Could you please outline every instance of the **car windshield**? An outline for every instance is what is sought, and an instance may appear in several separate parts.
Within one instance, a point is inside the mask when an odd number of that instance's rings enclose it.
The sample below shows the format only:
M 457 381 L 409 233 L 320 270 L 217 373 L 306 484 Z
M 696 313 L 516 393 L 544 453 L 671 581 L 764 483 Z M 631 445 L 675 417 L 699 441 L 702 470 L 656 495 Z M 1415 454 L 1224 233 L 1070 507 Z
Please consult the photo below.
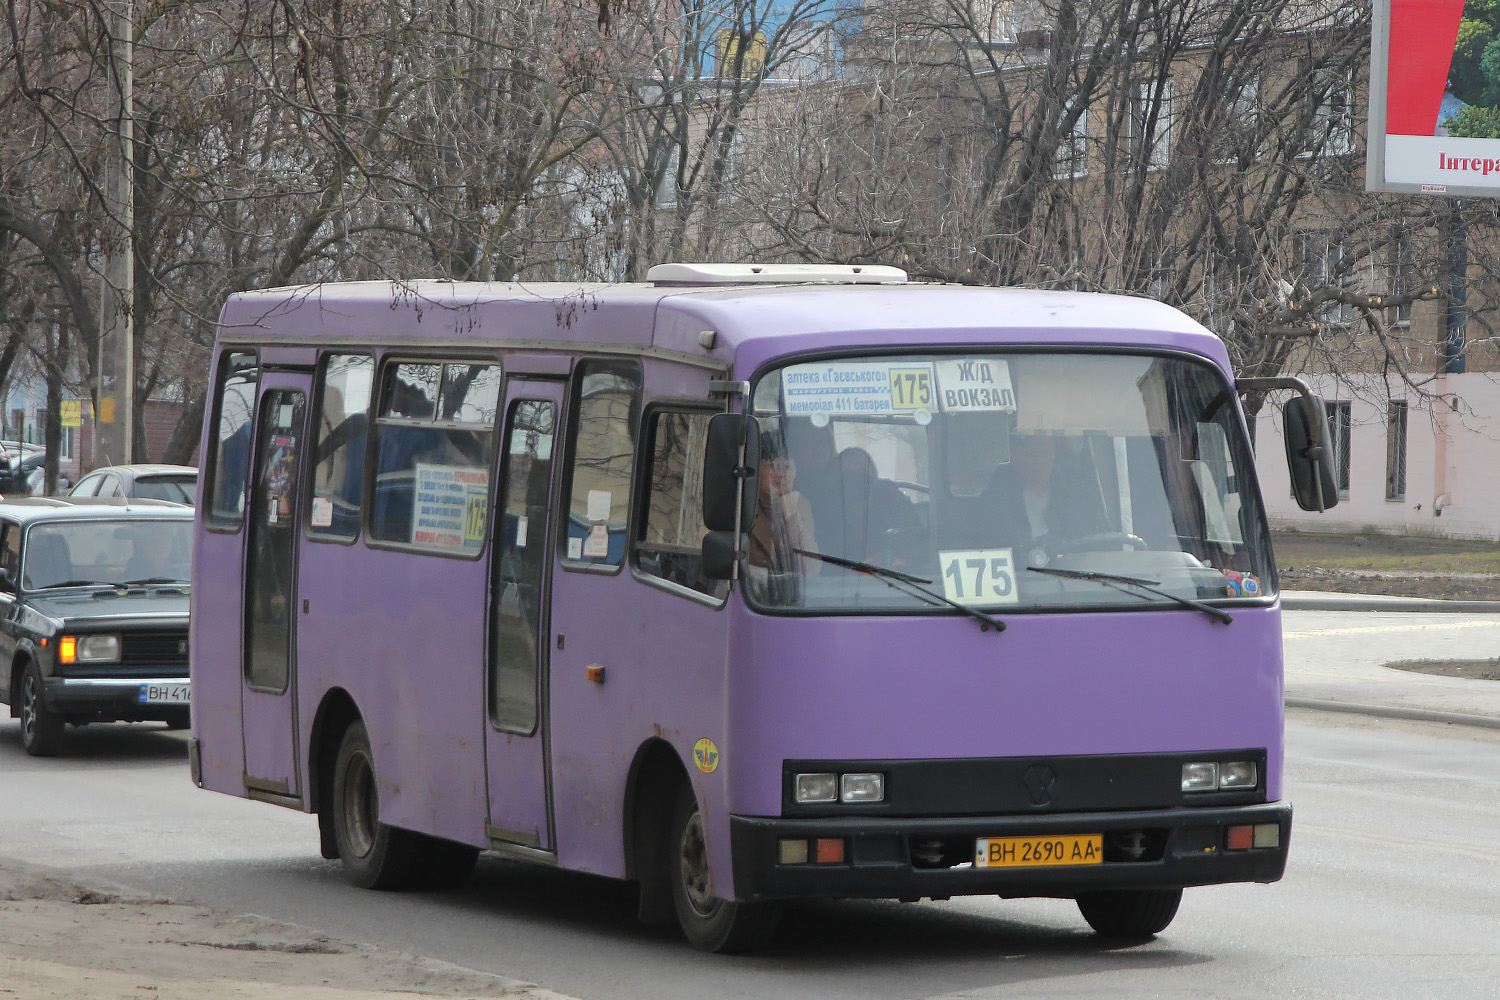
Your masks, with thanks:
M 196 503 L 197 477 L 193 475 L 178 474 L 173 475 L 138 476 L 135 480 L 133 494 L 135 498 L 157 499 L 192 505 Z
M 905 610 L 937 606 L 899 580 L 846 564 L 850 560 L 907 574 L 950 601 L 995 612 L 1227 599 L 1268 597 L 1274 568 L 1233 388 L 1215 367 L 1186 357 L 1133 354 L 1015 352 L 917 355 L 821 360 L 774 369 L 756 382 L 752 404 L 761 432 L 758 500 L 743 570 L 747 595 L 759 607 L 834 610 Z
M 114 585 L 138 583 L 187 583 L 190 578 L 192 521 L 185 519 L 118 519 L 62 521 L 32 525 L 23 550 L 22 586 L 29 591 L 61 586 L 93 584 Z

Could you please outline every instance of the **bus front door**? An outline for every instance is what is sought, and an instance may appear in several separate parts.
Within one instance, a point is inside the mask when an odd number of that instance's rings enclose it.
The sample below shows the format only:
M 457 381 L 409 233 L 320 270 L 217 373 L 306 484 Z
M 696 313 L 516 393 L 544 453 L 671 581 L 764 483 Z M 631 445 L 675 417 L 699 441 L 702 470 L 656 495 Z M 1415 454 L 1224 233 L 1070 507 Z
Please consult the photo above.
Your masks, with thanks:
M 554 444 L 558 442 L 563 390 L 560 384 L 511 378 L 507 393 L 505 422 L 499 461 L 500 501 L 496 506 L 490 571 L 487 735 L 488 835 L 495 848 L 512 852 L 550 854 L 554 850 L 550 774 L 547 631 L 550 512 L 555 483 Z
M 294 641 L 295 564 L 298 533 L 298 481 L 307 397 L 312 379 L 284 373 L 267 374 L 262 383 L 256 418 L 256 436 L 249 508 L 243 608 L 243 683 L 241 688 L 246 790 L 253 797 L 282 801 L 300 798 L 297 766 Z

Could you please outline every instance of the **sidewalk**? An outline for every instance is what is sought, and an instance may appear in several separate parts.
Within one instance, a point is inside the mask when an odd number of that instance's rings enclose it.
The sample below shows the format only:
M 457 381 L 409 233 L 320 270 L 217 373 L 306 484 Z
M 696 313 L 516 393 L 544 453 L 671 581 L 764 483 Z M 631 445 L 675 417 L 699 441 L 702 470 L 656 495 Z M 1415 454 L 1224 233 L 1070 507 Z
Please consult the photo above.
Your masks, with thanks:
M 1383 665 L 1395 661 L 1429 659 L 1482 660 L 1500 656 L 1500 602 L 1433 601 L 1424 599 L 1290 591 L 1282 593 L 1285 663 L 1285 700 L 1288 707 L 1350 712 L 1393 718 L 1419 719 L 1500 729 L 1500 682 L 1438 676 L 1389 668 Z

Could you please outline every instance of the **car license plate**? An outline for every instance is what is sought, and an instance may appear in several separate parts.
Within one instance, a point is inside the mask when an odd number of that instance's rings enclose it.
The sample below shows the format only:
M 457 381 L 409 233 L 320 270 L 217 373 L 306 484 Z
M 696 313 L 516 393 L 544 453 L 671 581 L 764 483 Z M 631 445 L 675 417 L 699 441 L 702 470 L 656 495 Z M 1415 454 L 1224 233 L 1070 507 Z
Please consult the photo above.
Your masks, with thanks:
M 974 867 L 1030 867 L 1072 865 L 1093 865 L 1102 863 L 1102 834 L 1036 837 L 979 838 L 976 842 Z
M 139 687 L 138 702 L 144 704 L 189 704 L 191 700 L 191 688 L 189 683 L 174 683 L 172 684 L 144 684 Z

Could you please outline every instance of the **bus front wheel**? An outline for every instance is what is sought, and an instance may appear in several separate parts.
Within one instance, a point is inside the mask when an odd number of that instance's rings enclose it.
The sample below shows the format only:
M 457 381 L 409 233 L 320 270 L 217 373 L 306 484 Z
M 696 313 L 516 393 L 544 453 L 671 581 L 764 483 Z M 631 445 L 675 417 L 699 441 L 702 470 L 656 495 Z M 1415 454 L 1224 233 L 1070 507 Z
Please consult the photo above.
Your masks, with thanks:
M 690 786 L 683 784 L 674 809 L 669 843 L 672 849 L 670 872 L 673 900 L 679 923 L 690 944 L 700 950 L 718 953 L 744 952 L 761 948 L 769 942 L 779 916 L 779 903 L 747 903 L 728 900 L 715 896 L 710 874 L 701 813 Z
M 1084 918 L 1095 931 L 1102 936 L 1116 938 L 1145 938 L 1155 935 L 1167 927 L 1176 915 L 1182 896 L 1182 888 L 1155 890 L 1122 890 L 1093 892 L 1078 896 L 1076 902 Z
M 423 863 L 420 835 L 381 823 L 379 819 L 379 796 L 374 763 L 367 730 L 362 721 L 355 721 L 346 729 L 340 745 L 334 772 L 334 828 L 347 880 L 361 888 L 389 889 L 409 886 L 417 880 Z

